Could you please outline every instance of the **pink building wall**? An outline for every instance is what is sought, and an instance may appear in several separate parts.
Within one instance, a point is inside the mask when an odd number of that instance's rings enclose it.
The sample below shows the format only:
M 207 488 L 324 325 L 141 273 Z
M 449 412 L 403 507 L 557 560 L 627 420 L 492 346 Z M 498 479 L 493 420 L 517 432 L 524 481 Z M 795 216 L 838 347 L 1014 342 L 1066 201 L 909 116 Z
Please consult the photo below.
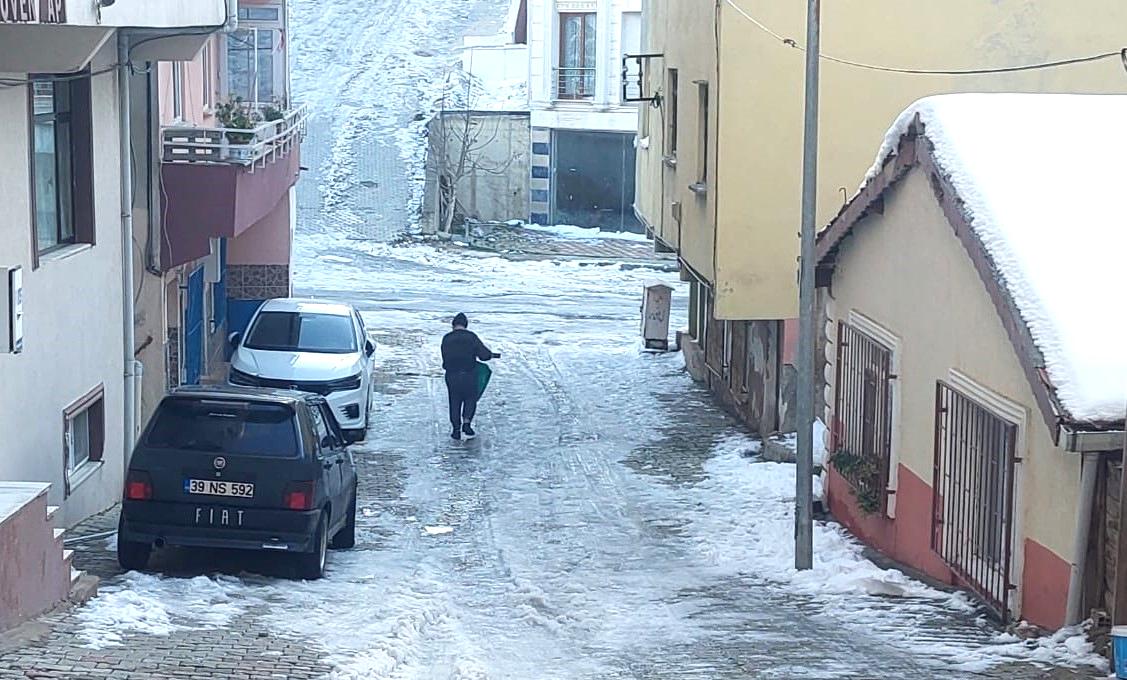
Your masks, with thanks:
M 201 51 L 192 61 L 183 62 L 183 77 L 181 83 L 181 93 L 183 104 L 183 112 L 182 121 L 174 121 L 174 104 L 173 74 L 175 66 L 172 62 L 162 62 L 158 63 L 159 75 L 159 108 L 161 125 L 167 125 L 182 122 L 197 126 L 211 126 L 216 124 L 212 108 L 205 108 L 204 96 L 206 83 L 210 83 L 211 96 L 210 101 L 215 104 L 220 102 L 222 54 L 220 48 L 222 44 L 220 37 L 212 37 Z M 210 79 L 205 79 L 204 71 L 205 61 L 209 62 Z M 210 58 L 205 60 L 205 52 Z
M 291 258 L 291 237 L 290 202 L 287 194 L 264 218 L 229 242 L 227 256 L 229 265 L 289 265 Z

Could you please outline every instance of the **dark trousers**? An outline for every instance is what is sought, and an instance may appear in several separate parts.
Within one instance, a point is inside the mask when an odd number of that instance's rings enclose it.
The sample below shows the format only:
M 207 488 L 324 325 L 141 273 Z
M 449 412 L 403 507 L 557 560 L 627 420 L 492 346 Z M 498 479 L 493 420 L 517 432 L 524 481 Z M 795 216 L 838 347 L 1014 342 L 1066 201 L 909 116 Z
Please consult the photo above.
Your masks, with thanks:
M 448 391 L 450 421 L 453 428 L 460 428 L 463 423 L 471 423 L 475 415 L 479 396 L 477 386 L 476 376 L 471 372 L 448 373 L 445 378 Z

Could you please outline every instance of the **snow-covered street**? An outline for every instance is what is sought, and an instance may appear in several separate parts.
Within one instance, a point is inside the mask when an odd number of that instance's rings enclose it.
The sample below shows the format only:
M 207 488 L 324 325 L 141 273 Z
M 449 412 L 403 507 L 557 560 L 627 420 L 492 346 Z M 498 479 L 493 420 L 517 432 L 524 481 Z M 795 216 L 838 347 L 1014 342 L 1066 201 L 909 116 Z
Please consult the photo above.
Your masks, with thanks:
M 679 353 L 645 353 L 639 337 L 642 285 L 656 279 L 674 286 L 673 329 L 687 325 L 687 289 L 664 264 L 572 256 L 510 259 L 484 251 L 418 240 L 391 243 L 410 223 L 421 198 L 420 118 L 435 84 L 456 57 L 462 33 L 495 30 L 508 4 L 502 0 L 293 0 L 295 89 L 313 105 L 294 245 L 295 294 L 348 301 L 357 306 L 378 343 L 375 418 L 367 441 L 352 448 L 360 478 L 357 546 L 330 554 L 326 579 L 295 581 L 277 555 L 161 550 L 148 573 L 121 573 L 114 558 L 116 510 L 77 529 L 75 565 L 103 579 L 98 597 L 81 606 L 48 614 L 0 641 L 0 678 L 484 680 L 681 680 L 871 678 L 914 680 L 933 678 L 1104 678 L 1108 669 L 1076 629 L 1032 641 L 1001 632 L 967 596 L 934 589 L 865 559 L 861 545 L 831 520 L 815 524 L 815 570 L 793 570 L 794 466 L 759 460 L 759 446 L 686 372 Z M 477 440 L 452 442 L 438 345 L 456 312 L 465 312 L 486 344 L 502 354 L 476 420 Z
M 210 668 L 226 670 L 222 677 L 452 678 L 823 678 L 1100 677 L 1079 640 L 1016 641 L 981 619 L 965 598 L 940 593 L 862 559 L 859 546 L 833 523 L 816 526 L 817 569 L 800 575 L 791 569 L 793 466 L 756 461 L 757 442 L 742 433 L 685 374 L 678 354 L 644 354 L 636 337 L 641 282 L 669 274 L 607 262 L 509 261 L 492 255 L 415 245 L 392 246 L 308 232 L 299 237 L 301 292 L 353 301 L 379 338 L 378 418 L 369 441 L 355 450 L 361 480 L 359 545 L 331 555 L 329 577 L 319 582 L 295 582 L 269 560 L 226 554 L 164 554 L 155 574 L 116 574 L 110 538 L 81 545 L 83 565 L 107 577 L 99 597 L 81 609 L 46 619 L 38 639 L 0 658 L 0 677 L 23 677 L 24 670 L 57 666 L 89 678 L 84 669 L 118 669 L 118 677 L 209 677 Z M 478 440 L 453 444 L 448 436 L 437 342 L 458 310 L 503 357 L 481 410 Z M 677 291 L 675 322 L 684 322 L 683 290 Z

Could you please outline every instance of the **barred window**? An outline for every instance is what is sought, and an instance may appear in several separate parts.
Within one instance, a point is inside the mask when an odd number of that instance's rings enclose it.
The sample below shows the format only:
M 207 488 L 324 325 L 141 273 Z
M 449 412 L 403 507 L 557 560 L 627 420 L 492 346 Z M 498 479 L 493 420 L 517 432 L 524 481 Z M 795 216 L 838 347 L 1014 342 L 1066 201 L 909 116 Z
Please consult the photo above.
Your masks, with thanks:
M 851 485 L 862 509 L 868 512 L 883 511 L 887 506 L 887 489 L 890 472 L 892 417 L 892 350 L 853 326 L 841 321 L 839 325 L 835 408 L 836 432 L 833 460 L 834 467 Z

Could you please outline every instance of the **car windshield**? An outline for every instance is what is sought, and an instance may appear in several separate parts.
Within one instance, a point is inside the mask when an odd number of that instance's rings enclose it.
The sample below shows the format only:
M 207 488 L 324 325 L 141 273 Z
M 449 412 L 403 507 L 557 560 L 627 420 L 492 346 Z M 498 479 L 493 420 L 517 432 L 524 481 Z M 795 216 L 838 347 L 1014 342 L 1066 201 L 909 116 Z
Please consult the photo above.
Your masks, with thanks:
M 256 350 L 345 354 L 357 351 L 352 318 L 348 316 L 293 312 L 264 312 L 259 314 L 244 343 L 246 348 Z
M 296 458 L 299 452 L 293 411 L 285 405 L 219 400 L 173 399 L 164 400 L 154 417 L 153 425 L 146 439 L 146 445 L 151 448 L 197 451 L 230 455 L 261 456 L 283 458 Z

